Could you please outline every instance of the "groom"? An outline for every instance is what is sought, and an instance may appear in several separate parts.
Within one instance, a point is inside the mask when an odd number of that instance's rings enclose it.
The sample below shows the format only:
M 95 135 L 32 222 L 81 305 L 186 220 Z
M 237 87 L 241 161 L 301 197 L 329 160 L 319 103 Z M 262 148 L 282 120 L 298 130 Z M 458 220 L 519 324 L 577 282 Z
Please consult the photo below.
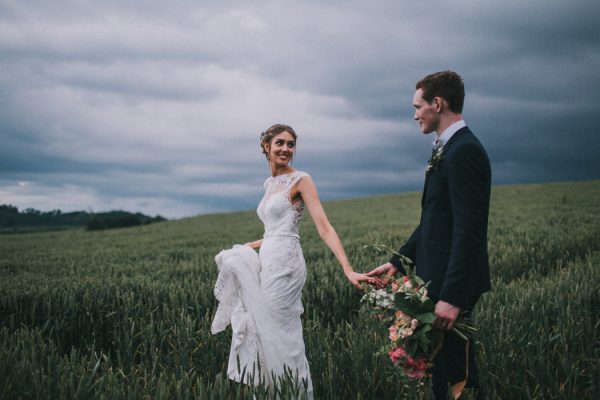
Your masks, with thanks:
M 467 126 L 461 115 L 464 101 L 464 85 L 461 77 L 453 71 L 443 71 L 426 76 L 417 83 L 413 103 L 416 110 L 414 118 L 419 124 L 423 134 L 435 133 L 434 149 L 427 168 L 422 198 L 422 211 L 419 225 L 398 252 L 414 261 L 417 274 L 426 282 L 430 281 L 429 295 L 435 303 L 436 320 L 433 326 L 445 331 L 443 345 L 433 360 L 433 389 L 436 399 L 446 399 L 449 384 L 455 397 L 459 396 L 465 386 L 479 393 L 479 385 L 472 339 L 467 342 L 450 332 L 460 312 L 470 313 L 482 293 L 490 289 L 490 283 L 487 244 L 487 233 L 491 180 L 490 162 L 483 146 Z M 403 273 L 399 257 L 393 256 L 388 262 L 370 272 L 370 276 L 385 274 L 390 277 L 399 271 Z

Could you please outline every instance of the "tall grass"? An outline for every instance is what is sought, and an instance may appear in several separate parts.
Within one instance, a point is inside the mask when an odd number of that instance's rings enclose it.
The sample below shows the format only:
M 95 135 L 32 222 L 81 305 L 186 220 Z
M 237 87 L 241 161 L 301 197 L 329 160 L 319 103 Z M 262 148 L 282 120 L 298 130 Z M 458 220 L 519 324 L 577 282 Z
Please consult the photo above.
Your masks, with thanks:
M 231 334 L 210 335 L 210 326 L 216 305 L 212 290 L 217 276 L 213 256 L 223 248 L 259 238 L 263 229 L 253 211 L 200 217 L 116 231 L 86 232 L 81 230 L 0 236 L 0 399 L 45 399 L 68 398 L 103 399 L 252 399 L 250 388 L 230 382 L 225 376 Z M 493 188 L 489 242 L 494 290 L 482 297 L 476 312 L 479 334 L 478 348 L 482 381 L 491 399 L 592 399 L 600 396 L 600 182 L 595 182 L 501 186 Z M 307 216 L 301 228 L 302 244 L 309 272 L 303 296 L 306 349 L 318 399 L 383 399 L 412 398 L 415 388 L 400 379 L 388 360 L 374 354 L 386 338 L 375 323 L 359 313 L 359 294 L 349 285 Z M 385 243 L 397 247 L 411 232 L 419 218 L 420 194 L 414 193 L 325 203 L 326 210 L 343 241 L 352 264 L 359 270 L 367 270 L 386 261 L 386 257 L 363 248 L 364 244 Z M 258 399 L 267 397 L 265 391 L 256 393 Z

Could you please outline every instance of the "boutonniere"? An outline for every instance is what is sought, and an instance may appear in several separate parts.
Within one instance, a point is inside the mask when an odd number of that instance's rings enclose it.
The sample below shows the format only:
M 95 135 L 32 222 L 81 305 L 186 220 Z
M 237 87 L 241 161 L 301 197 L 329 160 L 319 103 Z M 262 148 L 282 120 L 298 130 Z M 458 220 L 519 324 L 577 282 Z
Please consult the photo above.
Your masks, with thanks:
M 426 175 L 430 174 L 432 172 L 437 169 L 439 165 L 443 160 L 444 156 L 443 151 L 443 146 L 439 146 L 432 149 L 432 153 L 427 165 L 426 170 Z

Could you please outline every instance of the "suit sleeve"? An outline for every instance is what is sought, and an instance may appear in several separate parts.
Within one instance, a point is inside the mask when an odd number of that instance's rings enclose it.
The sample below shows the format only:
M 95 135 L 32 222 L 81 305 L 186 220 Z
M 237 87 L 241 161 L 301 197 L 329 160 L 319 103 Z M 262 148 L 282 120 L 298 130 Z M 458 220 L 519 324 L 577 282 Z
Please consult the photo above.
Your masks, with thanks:
M 448 166 L 448 183 L 452 214 L 453 227 L 452 242 L 449 261 L 443 285 L 440 291 L 439 299 L 462 308 L 468 304 L 471 294 L 469 289 L 470 275 L 479 266 L 476 255 L 481 246 L 487 246 L 486 237 L 487 214 L 489 205 L 489 192 L 491 176 L 488 159 L 484 151 L 475 144 L 469 144 L 458 147 Z
M 416 245 L 418 236 L 421 234 L 421 226 L 419 225 L 405 243 L 404 245 L 399 248 L 397 252 L 409 258 L 414 262 L 416 257 Z M 404 269 L 402 268 L 402 264 L 399 257 L 394 254 L 388 261 L 397 267 L 400 273 L 404 274 Z

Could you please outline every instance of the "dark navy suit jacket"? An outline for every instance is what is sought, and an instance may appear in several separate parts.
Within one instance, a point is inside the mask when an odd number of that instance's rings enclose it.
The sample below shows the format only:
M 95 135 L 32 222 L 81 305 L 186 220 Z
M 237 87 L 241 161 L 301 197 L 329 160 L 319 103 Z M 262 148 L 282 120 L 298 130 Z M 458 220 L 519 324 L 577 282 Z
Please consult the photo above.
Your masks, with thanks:
M 428 294 L 435 300 L 442 300 L 462 308 L 472 307 L 479 295 L 490 289 L 490 282 L 487 246 L 487 234 L 491 181 L 491 169 L 489 160 L 484 148 L 467 126 L 457 131 L 445 145 L 442 159 L 434 170 L 427 174 L 422 197 L 422 210 L 420 223 L 408 240 L 397 252 L 414 261 L 417 275 L 430 284 Z M 389 261 L 403 272 L 399 258 L 394 255 Z

